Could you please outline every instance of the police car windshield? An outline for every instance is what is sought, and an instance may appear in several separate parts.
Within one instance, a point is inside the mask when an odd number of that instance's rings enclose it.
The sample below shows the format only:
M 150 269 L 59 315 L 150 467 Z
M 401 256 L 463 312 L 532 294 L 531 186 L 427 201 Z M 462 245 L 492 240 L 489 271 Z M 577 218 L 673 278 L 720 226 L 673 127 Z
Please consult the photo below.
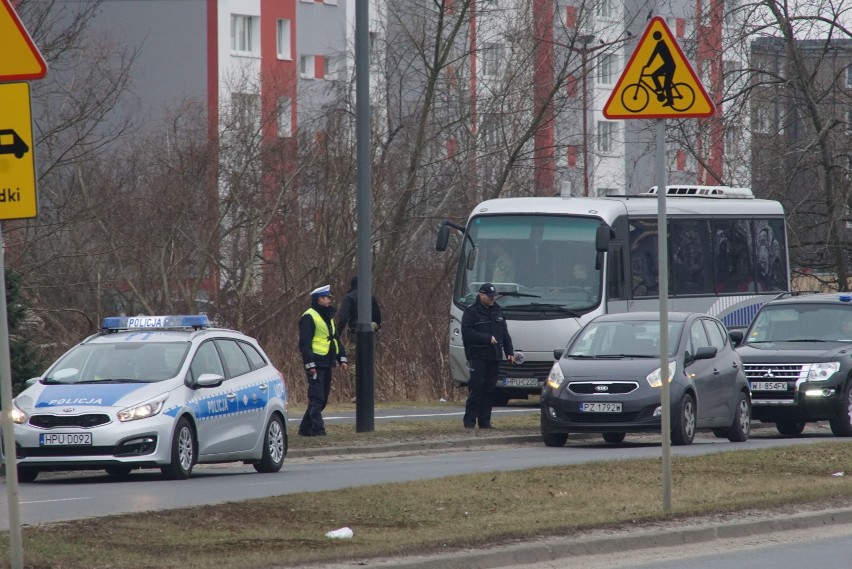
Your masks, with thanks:
M 62 357 L 44 378 L 44 383 L 85 383 L 158 382 L 173 378 L 178 374 L 185 359 L 190 346 L 189 342 L 121 342 L 123 343 L 89 344 L 77 346 Z
M 758 313 L 746 336 L 746 344 L 778 342 L 852 342 L 852 308 L 848 303 L 838 304 L 806 303 L 789 303 L 767 306 Z

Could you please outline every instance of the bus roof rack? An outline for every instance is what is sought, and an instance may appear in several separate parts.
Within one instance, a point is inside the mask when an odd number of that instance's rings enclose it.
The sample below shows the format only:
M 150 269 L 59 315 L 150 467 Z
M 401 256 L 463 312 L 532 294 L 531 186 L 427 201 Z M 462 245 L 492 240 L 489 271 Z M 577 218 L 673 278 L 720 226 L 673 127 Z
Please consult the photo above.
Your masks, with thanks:
M 738 188 L 726 186 L 681 185 L 668 185 L 666 188 L 666 195 L 678 197 L 701 197 L 739 199 L 753 199 L 754 195 L 750 188 Z M 653 186 L 649 191 L 642 195 L 657 195 L 657 186 Z

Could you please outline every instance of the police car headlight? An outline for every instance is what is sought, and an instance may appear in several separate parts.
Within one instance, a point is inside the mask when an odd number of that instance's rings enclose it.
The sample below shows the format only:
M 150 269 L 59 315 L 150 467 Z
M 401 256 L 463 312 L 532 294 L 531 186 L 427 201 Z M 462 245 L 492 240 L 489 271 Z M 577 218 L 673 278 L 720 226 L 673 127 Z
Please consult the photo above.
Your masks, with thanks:
M 116 414 L 119 421 L 124 422 L 146 418 L 154 416 L 161 412 L 167 397 L 165 396 L 154 400 L 121 410 Z
M 654 388 L 658 388 L 662 386 L 661 368 L 658 368 L 649 374 L 646 378 L 650 386 Z M 676 361 L 669 362 L 668 371 L 668 379 L 670 383 L 675 374 L 676 370 Z
M 811 364 L 810 368 L 807 375 L 807 381 L 826 381 L 835 373 L 839 371 L 840 367 L 840 362 L 824 362 L 822 363 Z
M 27 422 L 28 418 L 25 412 L 21 410 L 15 405 L 13 405 L 10 415 L 12 420 L 16 424 L 23 424 Z
M 560 363 L 555 363 L 551 369 L 546 382 L 547 386 L 553 389 L 558 389 L 561 385 L 565 379 L 564 375 L 559 364 Z

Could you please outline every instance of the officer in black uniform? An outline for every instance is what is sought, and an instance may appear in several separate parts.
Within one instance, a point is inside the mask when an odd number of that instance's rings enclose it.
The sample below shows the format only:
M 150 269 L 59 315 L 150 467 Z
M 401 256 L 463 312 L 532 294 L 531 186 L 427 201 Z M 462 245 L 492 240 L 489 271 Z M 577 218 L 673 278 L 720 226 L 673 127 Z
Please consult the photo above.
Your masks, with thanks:
M 300 436 L 326 436 L 322 413 L 327 403 L 330 391 L 332 370 L 338 362 L 345 371 L 348 367 L 345 350 L 337 334 L 333 317 L 336 309 L 332 305 L 333 298 L 329 284 L 311 291 L 311 307 L 304 312 L 299 322 L 299 348 L 308 378 L 308 405 L 298 431 Z
M 468 394 L 463 422 L 466 428 L 474 428 L 478 422 L 480 429 L 491 429 L 491 415 L 498 376 L 498 365 L 505 355 L 509 362 L 514 362 L 514 355 L 512 343 L 502 309 L 495 299 L 497 292 L 493 284 L 485 283 L 479 288 L 477 301 L 465 310 L 462 320 L 462 340 L 471 371 L 468 386 Z

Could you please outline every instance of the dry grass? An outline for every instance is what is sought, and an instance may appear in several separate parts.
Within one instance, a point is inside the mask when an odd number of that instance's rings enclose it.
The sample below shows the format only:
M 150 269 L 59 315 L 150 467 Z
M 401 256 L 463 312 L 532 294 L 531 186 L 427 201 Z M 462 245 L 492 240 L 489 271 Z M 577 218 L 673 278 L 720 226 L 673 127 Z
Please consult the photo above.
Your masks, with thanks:
M 528 471 L 466 475 L 436 480 L 315 493 L 300 494 L 233 504 L 77 521 L 25 529 L 25 559 L 27 568 L 76 569 L 216 568 L 235 569 L 279 567 L 311 562 L 352 559 L 436 551 L 543 536 L 571 535 L 583 529 L 646 522 L 667 518 L 661 511 L 661 477 L 659 459 L 532 469 Z M 790 448 L 743 451 L 673 459 L 673 505 L 676 516 L 770 507 L 815 501 L 844 500 L 852 497 L 852 480 L 831 475 L 838 471 L 852 472 L 852 456 L 847 442 L 829 442 Z M 351 540 L 326 540 L 324 533 L 340 526 L 352 527 L 356 536 Z M 0 543 L 0 558 L 8 559 L 6 540 Z

